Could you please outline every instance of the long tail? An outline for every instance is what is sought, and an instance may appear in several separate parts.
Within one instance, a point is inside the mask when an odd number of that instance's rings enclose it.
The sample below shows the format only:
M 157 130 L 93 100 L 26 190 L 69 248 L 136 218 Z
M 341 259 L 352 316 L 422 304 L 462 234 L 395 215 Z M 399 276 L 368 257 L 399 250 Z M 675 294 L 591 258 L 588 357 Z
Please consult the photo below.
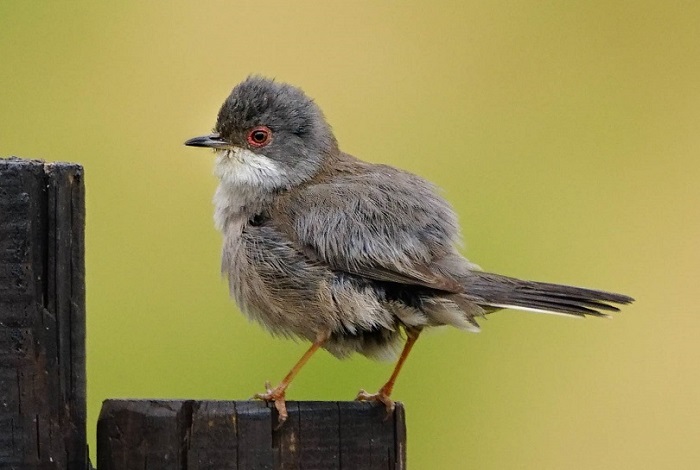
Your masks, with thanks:
M 469 295 L 474 297 L 476 302 L 489 311 L 505 308 L 509 308 L 529 311 L 579 316 L 608 316 L 605 312 L 615 312 L 620 310 L 612 304 L 630 304 L 634 299 L 625 295 L 577 287 L 532 281 L 525 281 L 496 274 L 481 272 L 472 272 L 464 284 Z

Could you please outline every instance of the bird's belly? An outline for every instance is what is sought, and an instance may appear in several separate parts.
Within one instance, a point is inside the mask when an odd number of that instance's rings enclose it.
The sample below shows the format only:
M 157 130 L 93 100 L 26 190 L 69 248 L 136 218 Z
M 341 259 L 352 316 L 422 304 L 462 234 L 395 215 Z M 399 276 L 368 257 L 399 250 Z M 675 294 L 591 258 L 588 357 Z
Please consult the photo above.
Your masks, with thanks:
M 312 261 L 274 230 L 263 227 L 247 227 L 234 237 L 229 230 L 225 242 L 222 269 L 228 278 L 230 291 L 242 312 L 251 319 L 263 325 L 274 334 L 289 337 L 300 337 L 313 341 L 319 334 L 329 332 L 333 335 L 327 349 L 340 357 L 355 351 L 372 355 L 388 355 L 394 352 L 398 331 L 397 318 L 371 284 L 361 285 L 332 270 L 322 263 Z M 384 342 L 391 343 L 391 350 L 385 354 L 381 350 Z M 365 350 L 371 347 L 373 351 Z
M 226 238 L 222 263 L 222 270 L 228 277 L 230 292 L 243 313 L 250 318 L 260 323 L 273 333 L 278 335 L 304 338 L 312 340 L 321 332 L 333 328 L 334 318 L 330 306 L 319 297 L 319 288 L 331 274 L 329 270 L 313 265 L 278 234 L 260 227 L 247 227 L 237 236 L 230 236 Z

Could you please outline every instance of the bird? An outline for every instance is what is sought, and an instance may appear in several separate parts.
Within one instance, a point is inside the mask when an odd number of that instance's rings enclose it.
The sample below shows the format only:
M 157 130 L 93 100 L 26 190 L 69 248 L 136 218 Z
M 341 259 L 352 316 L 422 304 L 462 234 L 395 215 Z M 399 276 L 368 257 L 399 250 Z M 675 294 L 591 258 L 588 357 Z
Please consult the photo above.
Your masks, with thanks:
M 319 105 L 296 86 L 253 74 L 234 87 L 222 105 L 212 133 L 187 140 L 185 146 L 212 148 L 216 154 L 214 172 L 220 181 L 214 195 L 214 221 L 223 238 L 221 269 L 239 310 L 277 336 L 310 341 L 310 347 L 275 388 L 266 383 L 264 392 L 254 397 L 275 404 L 280 427 L 287 418 L 286 391 L 293 379 L 316 351 L 322 349 L 341 359 L 356 353 L 375 359 L 399 358 L 388 381 L 374 394 L 361 389 L 356 400 L 379 402 L 390 412 L 395 408 L 391 395 L 403 365 L 423 329 L 447 325 L 468 331 L 479 331 L 478 320 L 498 310 L 513 309 L 578 317 L 604 317 L 634 300 L 629 296 L 598 290 L 518 279 L 482 270 L 459 252 L 461 236 L 456 214 L 435 185 L 419 176 L 391 166 L 364 161 L 342 151 Z

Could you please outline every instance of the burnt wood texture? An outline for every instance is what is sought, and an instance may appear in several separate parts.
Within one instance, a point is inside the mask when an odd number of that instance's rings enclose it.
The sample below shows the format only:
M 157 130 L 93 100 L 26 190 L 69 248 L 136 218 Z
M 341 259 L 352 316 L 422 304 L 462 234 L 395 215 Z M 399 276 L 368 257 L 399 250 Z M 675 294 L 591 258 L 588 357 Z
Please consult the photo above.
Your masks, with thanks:
M 0 469 L 87 469 L 86 429 L 85 348 L 84 225 L 84 191 L 82 166 L 12 158 L 0 160 Z
M 404 407 L 398 402 L 393 414 L 388 416 L 383 405 L 355 402 L 287 402 L 288 420 L 276 431 L 277 417 L 274 407 L 255 401 L 133 400 L 108 400 L 103 403 L 97 430 L 97 465 L 99 470 L 142 469 L 146 470 L 177 469 L 199 470 L 296 469 L 310 470 L 355 469 L 405 469 L 406 440 Z

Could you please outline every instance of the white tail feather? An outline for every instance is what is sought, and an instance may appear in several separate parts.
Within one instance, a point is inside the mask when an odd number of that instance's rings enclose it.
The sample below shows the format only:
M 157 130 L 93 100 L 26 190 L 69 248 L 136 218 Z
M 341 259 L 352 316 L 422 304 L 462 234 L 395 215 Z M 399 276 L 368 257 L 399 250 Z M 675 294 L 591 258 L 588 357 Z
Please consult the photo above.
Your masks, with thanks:
M 511 309 L 530 312 L 537 313 L 541 313 L 561 316 L 568 317 L 583 318 L 582 316 L 578 315 L 552 311 L 548 310 L 519 306 L 515 305 L 497 304 L 489 304 L 490 306 L 500 308 L 507 309 Z

